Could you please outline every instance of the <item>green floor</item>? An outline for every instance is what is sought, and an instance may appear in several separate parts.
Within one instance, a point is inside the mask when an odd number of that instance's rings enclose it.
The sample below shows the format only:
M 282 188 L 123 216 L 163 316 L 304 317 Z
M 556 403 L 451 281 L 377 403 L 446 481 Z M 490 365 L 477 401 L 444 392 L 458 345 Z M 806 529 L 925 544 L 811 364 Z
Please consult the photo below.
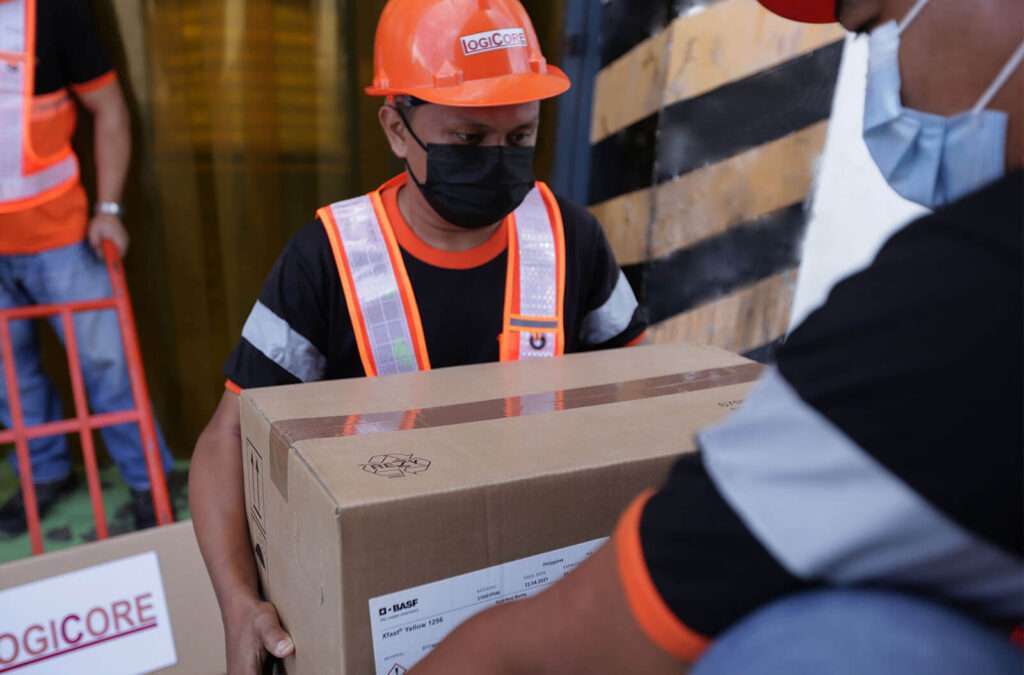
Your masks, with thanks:
M 68 548 L 95 539 L 95 528 L 90 497 L 85 483 L 84 476 L 80 476 L 78 489 L 58 504 L 43 521 L 44 547 L 47 552 Z M 109 530 L 111 535 L 127 533 L 133 529 L 132 516 L 129 504 L 130 493 L 127 487 L 121 480 L 116 468 L 111 466 L 100 471 Z M 178 521 L 189 518 L 186 480 L 188 462 L 179 461 L 168 479 Z M 18 537 L 5 539 L 0 535 L 0 564 L 29 556 L 31 552 L 29 538 L 26 534 Z M 6 462 L 0 462 L 0 503 L 5 502 L 18 488 L 16 477 Z

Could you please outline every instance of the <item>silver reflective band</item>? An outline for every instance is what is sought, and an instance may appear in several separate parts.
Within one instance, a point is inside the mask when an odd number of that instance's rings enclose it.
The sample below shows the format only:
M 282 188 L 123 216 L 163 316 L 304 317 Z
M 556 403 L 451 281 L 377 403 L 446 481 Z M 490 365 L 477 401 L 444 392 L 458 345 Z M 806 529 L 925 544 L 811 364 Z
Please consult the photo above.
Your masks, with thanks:
M 509 323 L 514 327 L 541 330 L 558 330 L 558 322 L 554 321 L 526 320 L 513 318 Z
M 804 402 L 777 370 L 771 370 L 749 397 L 741 409 L 722 425 L 701 434 L 705 465 L 721 493 L 762 544 L 792 573 L 804 579 L 824 579 L 840 585 L 883 583 L 922 589 L 958 602 L 970 603 L 993 616 L 1013 618 L 1024 615 L 1024 563 L 959 526 L 853 442 L 830 421 Z
M 29 199 L 61 185 L 75 178 L 78 174 L 78 164 L 75 156 L 71 155 L 60 162 L 36 173 L 15 177 L 0 178 L 0 202 Z M 2 108 L 0 108 L 0 125 L 6 124 Z M 4 135 L 0 134 L 0 140 Z
M 520 278 L 520 315 L 530 317 L 556 317 L 557 288 L 556 255 L 555 242 L 547 209 L 540 191 L 534 188 L 515 212 L 516 230 L 519 250 Z
M 26 23 L 26 13 L 25 0 L 10 0 L 6 2 L 0 2 L 0 52 L 5 52 L 11 54 L 21 54 L 26 52 L 27 44 L 25 27 Z
M 558 316 L 558 277 L 556 244 L 548 211 L 540 190 L 535 187 L 515 212 L 516 234 L 519 258 L 520 314 L 526 321 Z M 523 332 L 520 336 L 520 358 L 545 358 L 555 356 L 557 347 L 555 332 L 534 334 Z M 557 331 L 557 321 L 555 326 L 539 330 Z
M 619 335 L 628 328 L 639 305 L 638 301 L 628 280 L 620 269 L 618 281 L 611 295 L 604 305 L 587 315 L 584 320 L 581 331 L 581 338 L 586 344 L 593 345 L 601 344 Z
M 257 302 L 244 325 L 242 336 L 245 340 L 269 359 L 302 382 L 310 382 L 322 379 L 326 371 L 326 359 L 316 347 L 306 338 L 292 329 L 290 325 L 261 302 Z
M 384 236 L 369 196 L 358 198 L 334 204 L 330 207 L 347 261 L 365 326 L 377 375 L 389 375 L 419 371 L 419 367 L 414 347 L 411 328 L 408 324 L 395 270 L 392 263 Z

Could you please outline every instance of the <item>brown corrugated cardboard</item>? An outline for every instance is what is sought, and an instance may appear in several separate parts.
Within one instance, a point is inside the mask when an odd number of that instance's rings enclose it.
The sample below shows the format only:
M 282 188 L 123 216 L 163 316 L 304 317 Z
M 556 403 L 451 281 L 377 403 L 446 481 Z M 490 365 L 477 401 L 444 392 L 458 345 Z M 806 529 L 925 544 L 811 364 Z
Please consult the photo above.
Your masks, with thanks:
M 176 665 L 156 671 L 168 675 L 216 675 L 226 672 L 222 626 L 216 599 L 198 548 L 191 521 L 122 536 L 4 565 L 0 569 L 0 593 L 42 581 L 51 582 L 63 575 L 74 574 L 155 552 L 173 636 Z M 44 624 L 45 631 L 36 631 L 29 642 L 40 648 L 47 642 L 50 649 L 34 657 L 51 668 L 48 672 L 103 673 L 122 672 L 125 664 L 105 662 L 100 656 L 100 649 L 108 649 L 112 642 L 102 639 L 93 639 L 96 648 L 81 649 L 90 638 L 86 628 L 88 606 L 80 609 L 70 621 L 62 625 L 60 619 L 68 614 L 56 611 L 49 613 L 44 606 L 38 616 L 54 615 L 56 626 L 53 634 Z M 23 635 L 25 627 L 5 625 L 15 611 L 6 611 L 0 606 L 0 634 Z M 108 595 L 115 604 L 121 587 L 130 585 L 130 579 L 115 578 L 108 588 L 95 589 L 98 593 Z M 61 658 L 81 657 L 88 665 L 85 670 L 75 665 L 73 671 L 63 667 Z M 0 647 L 0 658 L 11 658 L 13 643 L 9 637 Z M 62 657 L 53 650 L 54 641 L 61 642 L 68 657 Z M 152 598 L 142 604 L 143 613 L 154 613 Z M 98 611 L 92 625 L 97 628 L 106 618 Z M 32 594 L 37 598 L 46 596 L 46 584 L 39 584 L 40 592 Z M 147 649 L 144 641 L 138 648 Z M 153 632 L 138 634 L 149 637 Z
M 474 366 L 372 380 L 351 380 L 247 391 L 241 398 L 247 510 L 264 588 L 295 640 L 297 653 L 285 666 L 295 675 L 386 673 L 392 664 L 408 668 L 418 655 L 374 655 L 370 613 L 371 600 L 442 580 L 609 536 L 621 511 L 638 492 L 661 481 L 677 455 L 694 449 L 694 432 L 721 419 L 746 393 L 760 368 L 741 358 L 709 347 L 660 346 L 578 355 L 553 360 Z M 387 606 L 374 605 L 384 618 L 393 610 L 404 616 L 419 616 L 413 599 Z

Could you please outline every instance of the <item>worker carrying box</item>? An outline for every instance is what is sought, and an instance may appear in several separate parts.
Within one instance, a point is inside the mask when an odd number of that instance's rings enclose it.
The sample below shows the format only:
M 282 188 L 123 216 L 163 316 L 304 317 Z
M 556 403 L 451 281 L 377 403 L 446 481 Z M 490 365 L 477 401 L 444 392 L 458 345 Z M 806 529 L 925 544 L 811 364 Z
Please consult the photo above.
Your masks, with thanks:
M 560 198 L 533 176 L 534 151 L 540 123 L 540 101 L 561 95 L 571 87 L 566 74 L 546 62 L 531 20 L 518 0 L 391 0 L 381 16 L 376 45 L 376 74 L 367 94 L 386 98 L 379 112 L 381 127 L 406 171 L 368 195 L 328 205 L 291 240 L 269 276 L 227 364 L 227 392 L 196 447 L 190 489 L 196 531 L 226 619 L 230 672 L 250 672 L 265 647 L 292 649 L 272 607 L 259 601 L 255 561 L 244 521 L 238 394 L 242 389 L 421 371 L 470 364 L 556 357 L 570 353 L 620 347 L 641 341 L 647 325 L 631 286 L 620 269 L 598 222 L 582 207 Z

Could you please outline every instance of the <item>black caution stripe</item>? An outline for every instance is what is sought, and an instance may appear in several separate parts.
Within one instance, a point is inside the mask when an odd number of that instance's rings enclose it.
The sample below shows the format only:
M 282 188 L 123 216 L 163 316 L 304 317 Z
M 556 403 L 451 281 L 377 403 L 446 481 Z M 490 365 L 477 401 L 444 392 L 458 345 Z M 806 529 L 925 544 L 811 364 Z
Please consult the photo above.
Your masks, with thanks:
M 628 278 L 645 301 L 651 323 L 659 323 L 709 303 L 771 276 L 797 267 L 800 259 L 800 248 L 807 222 L 804 204 L 798 203 L 737 226 L 724 233 L 656 260 L 629 266 L 625 270 Z
M 603 68 L 624 55 L 671 23 L 675 18 L 688 11 L 713 4 L 722 0 L 602 0 L 601 33 L 601 67 Z
M 659 184 L 772 141 L 828 118 L 842 54 L 842 42 L 837 42 L 747 78 L 730 83 L 703 95 L 674 104 L 631 125 L 593 146 L 591 161 L 592 168 L 589 203 L 597 204 L 624 194 Z
M 772 340 L 766 344 L 760 346 L 743 353 L 744 357 L 762 364 L 770 365 L 776 363 L 776 356 L 779 349 L 785 341 L 784 336 Z
M 672 0 L 611 0 L 602 4 L 601 27 L 601 69 L 616 60 L 667 26 L 672 18 Z

